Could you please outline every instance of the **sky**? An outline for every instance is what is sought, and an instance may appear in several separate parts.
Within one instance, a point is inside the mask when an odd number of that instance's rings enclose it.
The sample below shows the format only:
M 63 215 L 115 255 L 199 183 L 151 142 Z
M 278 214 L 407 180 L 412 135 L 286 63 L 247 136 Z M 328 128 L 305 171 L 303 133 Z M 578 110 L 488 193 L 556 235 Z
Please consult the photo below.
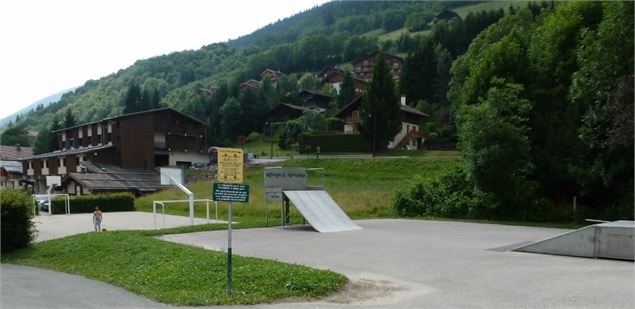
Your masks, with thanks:
M 66 89 L 82 85 L 88 80 L 101 78 L 131 65 L 137 60 L 177 51 L 197 49 L 210 43 L 222 42 L 248 34 L 268 24 L 327 2 L 325 0 L 104 0 L 0 0 L 0 118 L 4 118 L 38 100 Z

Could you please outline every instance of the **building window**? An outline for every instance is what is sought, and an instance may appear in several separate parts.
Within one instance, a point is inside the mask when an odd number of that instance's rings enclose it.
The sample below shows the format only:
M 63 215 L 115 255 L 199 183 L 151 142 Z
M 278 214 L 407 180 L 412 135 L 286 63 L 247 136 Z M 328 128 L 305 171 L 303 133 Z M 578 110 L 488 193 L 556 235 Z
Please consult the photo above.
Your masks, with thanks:
M 107 138 L 107 140 L 108 142 L 112 142 L 112 133 L 108 133 Z
M 61 150 L 64 150 L 66 147 L 66 141 L 62 141 L 61 144 Z
M 74 138 L 71 138 L 69 141 L 69 145 L 72 149 L 73 148 L 75 147 Z
M 91 146 L 92 144 L 92 136 L 88 136 L 87 138 L 87 142 L 88 146 Z
M 78 145 L 79 147 L 83 147 L 83 138 L 79 137 L 81 138 L 78 138 Z
M 103 143 L 102 139 L 102 135 L 100 134 L 97 135 L 97 140 L 98 144 L 102 144 Z
M 406 127 L 406 132 L 409 132 L 410 130 L 409 124 L 407 124 Z

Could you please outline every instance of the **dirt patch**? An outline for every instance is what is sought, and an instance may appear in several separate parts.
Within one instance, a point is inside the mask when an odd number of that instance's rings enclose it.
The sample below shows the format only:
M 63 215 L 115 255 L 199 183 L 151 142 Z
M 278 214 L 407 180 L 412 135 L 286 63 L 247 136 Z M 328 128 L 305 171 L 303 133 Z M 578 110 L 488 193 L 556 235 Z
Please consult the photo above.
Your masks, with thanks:
M 396 294 L 400 294 L 409 291 L 408 287 L 386 280 L 373 280 L 361 278 L 359 279 L 351 280 L 343 290 L 323 298 L 319 300 L 324 301 L 322 302 L 345 304 L 360 304 L 381 303 L 390 299 L 395 298 Z

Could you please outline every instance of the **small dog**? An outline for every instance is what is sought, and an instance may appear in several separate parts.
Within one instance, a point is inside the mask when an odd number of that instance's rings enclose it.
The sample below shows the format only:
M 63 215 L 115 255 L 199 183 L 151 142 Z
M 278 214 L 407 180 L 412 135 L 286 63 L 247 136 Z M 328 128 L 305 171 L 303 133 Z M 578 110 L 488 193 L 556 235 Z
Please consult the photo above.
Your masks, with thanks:
M 102 228 L 101 230 L 102 232 L 106 232 L 108 230 L 106 228 Z

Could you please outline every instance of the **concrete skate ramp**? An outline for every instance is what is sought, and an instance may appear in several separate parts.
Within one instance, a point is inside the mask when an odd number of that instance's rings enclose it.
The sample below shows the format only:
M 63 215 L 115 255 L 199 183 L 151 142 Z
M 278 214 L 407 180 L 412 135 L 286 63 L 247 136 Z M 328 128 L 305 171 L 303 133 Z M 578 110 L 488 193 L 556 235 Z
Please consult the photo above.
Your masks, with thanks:
M 634 261 L 634 243 L 635 221 L 613 221 L 589 226 L 559 235 L 514 249 L 513 251 L 583 257 L 617 259 Z
M 318 231 L 323 233 L 356 230 L 360 229 L 341 209 L 326 191 L 322 190 L 308 190 L 306 191 L 283 191 L 284 195 L 289 199 L 300 212 L 310 225 Z

